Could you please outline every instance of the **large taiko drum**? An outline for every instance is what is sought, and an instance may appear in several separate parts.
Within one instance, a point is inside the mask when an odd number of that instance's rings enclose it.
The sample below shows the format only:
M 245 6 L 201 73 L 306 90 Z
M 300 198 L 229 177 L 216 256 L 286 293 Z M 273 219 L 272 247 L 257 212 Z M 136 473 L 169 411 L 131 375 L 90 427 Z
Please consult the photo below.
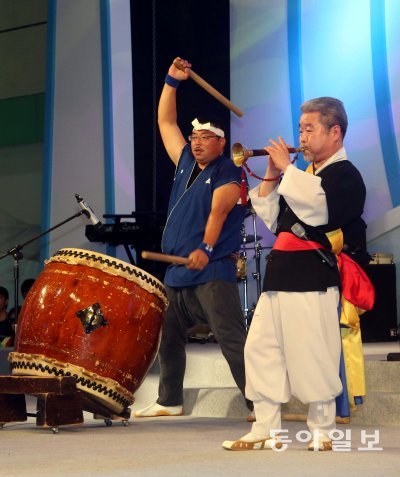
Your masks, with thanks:
M 163 313 L 168 305 L 164 287 L 157 279 L 140 269 L 117 259 L 95 252 L 72 248 L 63 248 L 46 262 L 45 267 L 28 293 L 19 316 L 15 349 L 9 356 L 13 375 L 56 376 L 75 376 L 78 387 L 112 411 L 118 414 L 134 402 L 134 394 L 144 379 L 157 354 L 160 340 Z

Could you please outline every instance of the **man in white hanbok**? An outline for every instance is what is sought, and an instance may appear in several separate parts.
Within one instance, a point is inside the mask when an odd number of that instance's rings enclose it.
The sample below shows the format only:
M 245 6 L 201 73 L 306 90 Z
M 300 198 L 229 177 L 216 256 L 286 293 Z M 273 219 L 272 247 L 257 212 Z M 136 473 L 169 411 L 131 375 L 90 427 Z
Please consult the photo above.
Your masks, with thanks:
M 343 249 L 350 254 L 365 253 L 365 224 L 361 217 L 365 201 L 365 187 L 360 173 L 347 159 L 343 141 L 347 127 L 347 116 L 341 101 L 324 97 L 303 103 L 300 121 L 300 143 L 305 158 L 311 165 L 303 172 L 291 164 L 287 145 L 282 138 L 270 141 L 271 145 L 265 148 L 269 155 L 265 178 L 261 185 L 250 192 L 253 207 L 270 230 L 278 236 L 267 262 L 263 290 L 256 308 L 245 347 L 246 385 L 246 397 L 254 402 L 256 419 L 250 433 L 235 441 L 225 441 L 222 446 L 229 450 L 253 450 L 282 447 L 283 443 L 279 436 L 281 426 L 281 403 L 288 402 L 291 395 L 310 405 L 307 422 L 312 439 L 309 450 L 328 450 L 332 448 L 331 433 L 335 428 L 336 405 L 335 398 L 343 391 L 339 373 L 341 342 L 338 313 L 341 282 L 335 253 Z

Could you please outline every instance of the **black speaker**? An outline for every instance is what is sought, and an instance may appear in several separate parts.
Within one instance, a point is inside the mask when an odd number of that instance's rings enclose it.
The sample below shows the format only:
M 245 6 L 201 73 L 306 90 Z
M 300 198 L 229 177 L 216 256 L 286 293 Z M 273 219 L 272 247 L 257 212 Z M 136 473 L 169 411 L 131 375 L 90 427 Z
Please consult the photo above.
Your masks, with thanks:
M 374 307 L 360 316 L 360 321 L 362 337 L 363 342 L 379 342 L 396 341 L 399 339 L 398 335 L 397 312 L 396 287 L 396 269 L 394 264 L 368 264 L 364 269 L 375 288 L 376 297 Z

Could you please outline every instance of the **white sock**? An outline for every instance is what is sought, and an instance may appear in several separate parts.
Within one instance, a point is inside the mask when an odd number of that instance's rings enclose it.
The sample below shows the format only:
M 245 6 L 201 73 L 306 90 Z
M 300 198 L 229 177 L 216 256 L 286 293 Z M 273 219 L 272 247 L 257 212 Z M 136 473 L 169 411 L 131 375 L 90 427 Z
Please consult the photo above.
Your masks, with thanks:
M 252 442 L 261 440 L 269 438 L 269 436 L 261 435 L 251 432 L 240 438 L 241 442 L 242 441 Z

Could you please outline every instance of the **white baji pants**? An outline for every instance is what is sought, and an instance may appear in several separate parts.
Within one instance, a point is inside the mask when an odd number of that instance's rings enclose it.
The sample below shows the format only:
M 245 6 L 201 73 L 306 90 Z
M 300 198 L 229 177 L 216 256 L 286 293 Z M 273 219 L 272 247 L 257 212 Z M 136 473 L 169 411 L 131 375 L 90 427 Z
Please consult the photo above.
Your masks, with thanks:
M 339 373 L 341 342 L 337 308 L 339 297 L 338 289 L 334 287 L 324 292 L 264 292 L 259 299 L 250 328 L 245 347 L 246 385 L 246 397 L 254 402 L 255 412 L 257 421 L 253 424 L 252 432 L 264 436 L 270 435 L 270 430 L 281 428 L 280 404 L 289 401 L 291 394 L 304 403 L 310 403 L 308 418 L 308 425 L 311 431 L 319 431 L 322 436 L 327 438 L 328 432 L 335 428 L 335 418 L 336 412 L 335 397 L 341 393 L 342 389 Z

